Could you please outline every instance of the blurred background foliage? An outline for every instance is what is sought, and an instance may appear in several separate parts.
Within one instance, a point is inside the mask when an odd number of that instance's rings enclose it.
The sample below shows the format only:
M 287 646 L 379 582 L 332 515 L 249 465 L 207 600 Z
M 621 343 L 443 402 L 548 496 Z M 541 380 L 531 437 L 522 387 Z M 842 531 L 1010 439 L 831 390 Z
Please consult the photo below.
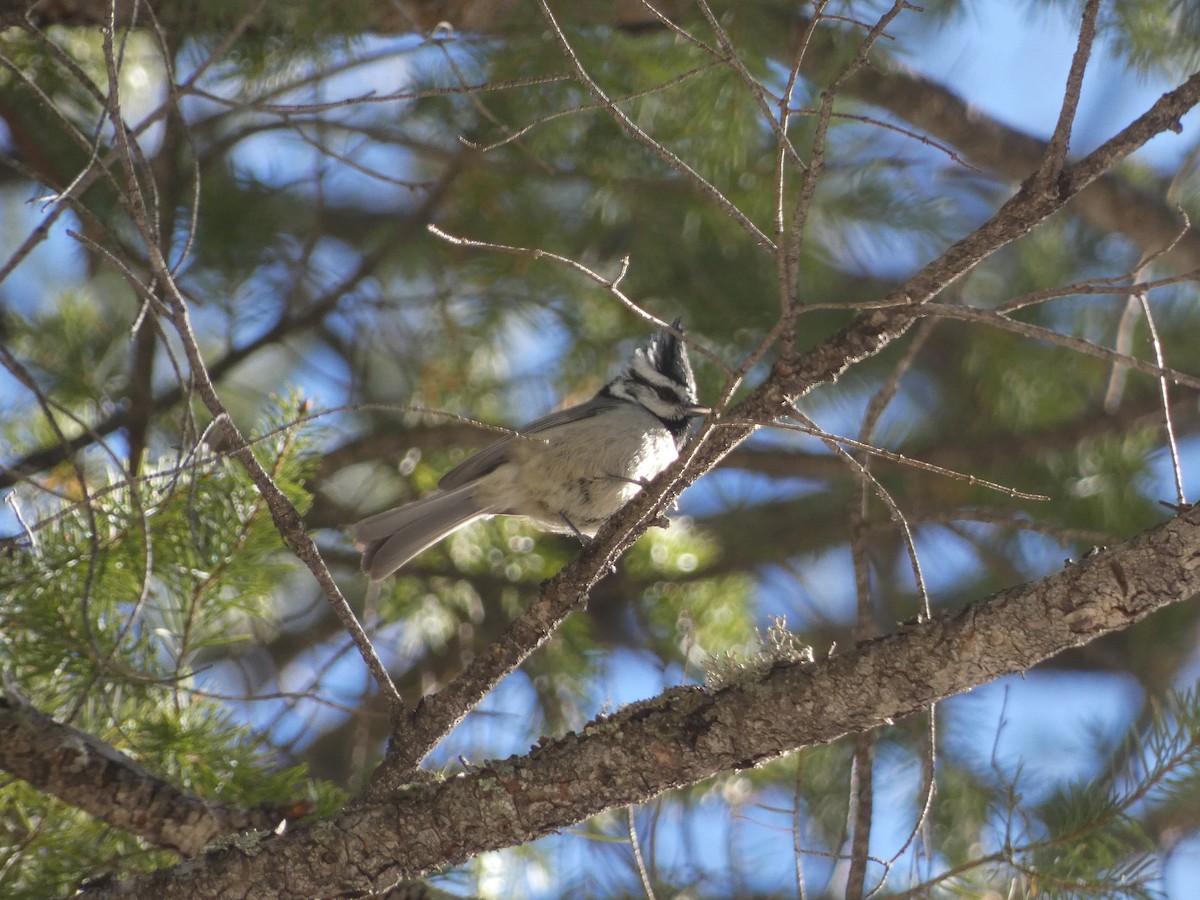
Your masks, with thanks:
M 778 266 L 729 215 L 616 123 L 579 84 L 534 4 L 337 4 L 163 3 L 119 31 L 121 107 L 143 157 L 139 180 L 223 400 L 306 517 L 347 595 L 357 602 L 365 586 L 344 528 L 358 518 L 431 489 L 443 472 L 494 435 L 474 422 L 512 425 L 593 393 L 651 328 L 579 271 L 533 255 L 457 245 L 426 230 L 571 258 L 599 273 L 660 319 L 682 316 L 697 344 L 736 368 L 776 322 L 780 307 Z M 131 190 L 111 151 L 99 11 L 82 2 L 71 12 L 4 13 L 0 68 L 0 486 L 7 492 L 0 574 L 0 665 L 37 704 L 203 794 L 246 804 L 310 794 L 324 810 L 362 782 L 381 753 L 388 724 L 357 655 L 309 575 L 287 555 L 245 475 L 214 457 L 177 340 L 120 275 L 147 272 L 147 250 L 130 221 Z M 1169 890 L 1172 851 L 1195 840 L 1194 701 L 1170 699 L 1196 679 L 1196 609 L 1180 604 L 1132 629 L 1052 660 L 1035 690 L 1006 685 L 946 704 L 937 733 L 939 791 L 918 833 L 930 729 L 904 722 L 875 736 L 877 810 L 870 874 L 897 892 L 956 867 L 963 893 Z M 540 736 L 579 727 L 599 710 L 751 660 L 786 628 L 818 654 L 892 627 L 921 609 L 904 540 L 890 512 L 820 440 L 789 430 L 764 430 L 686 494 L 669 530 L 651 530 L 575 616 L 436 751 L 432 767 L 523 751 Z M 953 609 L 1162 520 L 1173 497 L 1158 384 L 1086 355 L 979 323 L 931 319 L 800 404 L 823 429 L 1051 500 L 1034 502 L 879 458 L 867 463 L 910 524 L 935 609 Z M 940 94 L 910 87 L 885 100 L 877 83 L 850 80 L 837 102 L 800 247 L 799 346 L 813 346 L 986 217 L 1015 187 L 969 136 L 949 147 L 918 137 Z M 810 897 L 843 891 L 853 743 L 843 742 L 670 796 L 633 815 L 661 896 L 794 895 L 800 869 Z M 580 62 L 637 126 L 692 167 L 763 230 L 773 235 L 778 139 L 738 71 L 642 10 L 553 3 Z M 577 547 L 505 519 L 458 533 L 388 582 L 377 609 L 362 610 L 405 698 L 437 690 L 504 628 Z M 1156 280 L 1200 270 L 1190 241 L 1138 268 L 1165 246 L 1131 209 L 1119 231 L 1077 212 L 1059 215 L 982 264 L 938 301 L 991 311 L 1028 296 L 1014 319 L 1152 359 L 1145 314 L 1127 292 L 1042 294 L 1091 279 Z M 42 898 L 109 869 L 161 865 L 164 858 L 11 780 L 0 792 L 0 893 Z M 573 834 L 475 861 L 436 880 L 441 889 L 498 896 L 620 896 L 641 890 L 625 813 L 602 815 Z M 1105 3 L 1096 66 L 1109 81 L 1181 77 L 1194 67 L 1200 19 L 1189 2 Z M 812 10 L 775 0 L 712 5 L 745 70 L 777 98 Z M 807 159 L 824 90 L 848 63 L 884 5 L 829 3 L 792 96 L 791 145 Z M 1117 174 L 1153 212 L 1196 216 L 1195 123 L 1166 152 L 1126 162 Z M 938 36 L 978 14 L 975 5 L 943 0 L 903 13 L 872 54 L 872 74 L 899 84 Z M 1200 336 L 1194 282 L 1184 279 L 1146 293 L 1167 364 L 1193 372 Z M 1076 718 L 997 750 L 1006 727 L 1036 707 L 1074 708 L 1082 695 L 1105 738 L 1091 741 Z M 1171 410 L 1189 491 L 1198 491 L 1196 392 L 1174 391 Z M 1005 6 L 1006 21 L 1068 23 L 1059 55 L 1069 59 L 1078 3 Z M 693 4 L 668 4 L 683 29 L 715 48 L 715 35 Z M 1057 769 L 1025 775 L 1026 757 L 1069 747 Z M 705 399 L 721 390 L 720 369 L 693 353 Z M 1164 756 L 1170 790 L 1130 795 Z M 849 540 L 857 532 L 870 596 L 857 595 Z M 1105 136 L 1128 124 L 1094 104 L 1088 126 Z M 789 164 L 787 210 L 805 178 Z M 1044 92 L 1059 97 L 1063 79 L 1046 71 Z M 1060 853 L 1064 834 L 1089 853 Z

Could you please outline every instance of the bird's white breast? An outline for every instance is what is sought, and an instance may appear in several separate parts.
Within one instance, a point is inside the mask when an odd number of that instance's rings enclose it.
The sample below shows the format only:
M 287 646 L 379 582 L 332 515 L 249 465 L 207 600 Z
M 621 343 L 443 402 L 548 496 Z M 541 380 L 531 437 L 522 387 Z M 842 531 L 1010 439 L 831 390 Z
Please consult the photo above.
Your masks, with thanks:
M 527 516 L 544 529 L 570 533 L 573 529 L 590 536 L 641 489 L 641 484 L 655 477 L 678 456 L 673 437 L 652 414 L 636 404 L 622 403 L 591 417 L 583 418 L 515 440 L 508 461 L 482 479 L 475 498 L 484 506 L 503 513 Z

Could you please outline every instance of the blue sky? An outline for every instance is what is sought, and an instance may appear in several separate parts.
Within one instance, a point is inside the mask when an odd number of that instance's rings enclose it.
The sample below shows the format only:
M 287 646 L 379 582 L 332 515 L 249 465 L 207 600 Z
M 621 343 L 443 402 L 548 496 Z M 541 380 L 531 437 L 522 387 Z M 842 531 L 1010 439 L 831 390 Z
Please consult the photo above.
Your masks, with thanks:
M 1034 135 L 1047 136 L 1058 116 L 1061 91 L 1047 89 L 1046 84 L 1063 85 L 1073 50 L 1075 25 L 1056 3 L 1042 8 L 997 0 L 981 0 L 939 32 L 927 32 L 928 21 L 913 13 L 903 14 L 893 29 L 911 67 L 954 86 L 987 113 Z M 955 752 L 982 766 L 997 759 L 1006 771 L 1023 767 L 1030 784 L 1046 788 L 1095 769 L 1098 762 L 1097 734 L 1111 740 L 1127 727 L 1142 698 L 1138 687 L 1121 678 L 1040 672 L 988 685 L 943 705 L 943 716 L 950 721 L 977 723 L 958 732 L 978 739 L 961 738 Z M 742 842 L 755 848 L 758 888 L 781 889 L 791 877 L 791 835 L 767 814 L 742 817 L 730 824 L 727 807 L 715 803 L 705 816 L 674 829 L 660 825 L 659 850 L 668 857 L 689 841 L 704 846 L 715 863 L 728 864 L 727 853 Z M 1173 84 L 1130 76 L 1099 47 L 1086 83 L 1072 148 L 1084 152 L 1109 136 Z M 5 302 L 21 312 L 34 313 L 45 284 L 82 283 L 85 274 L 64 227 L 59 227 L 3 287 Z M 650 696 L 681 679 L 682 671 L 662 668 L 624 650 L 606 661 L 590 695 L 596 709 Z M 528 716 L 531 693 L 519 674 L 485 702 L 486 717 L 475 717 L 464 726 L 472 739 L 482 736 L 496 756 L 523 751 L 504 724 Z M 245 143 L 238 162 L 260 175 L 291 173 L 304 168 L 308 153 L 299 143 L 286 148 L 266 138 Z M 832 612 L 844 602 L 850 580 L 848 558 L 830 557 L 805 562 L 806 574 Z M 1175 850 L 1164 885 L 1170 897 L 1188 898 L 1188 886 L 1200 882 L 1200 847 L 1189 841 Z M 6 256 L 41 216 L 40 207 L 20 198 L 5 198 L 1 207 L 8 219 L 0 233 L 0 253 Z M 1162 135 L 1137 156 L 1165 170 L 1175 164 L 1196 133 L 1195 113 L 1186 119 L 1183 136 Z M 405 66 L 389 61 L 358 71 L 345 82 L 349 89 L 365 86 L 389 92 L 403 85 Z M 299 387 L 329 407 L 344 401 L 340 373 L 315 364 Z M 886 855 L 905 838 L 907 819 L 882 815 L 875 828 L 876 852 Z M 1194 440 L 1187 447 L 1189 492 L 1200 493 L 1199 448 Z M 957 550 L 949 545 L 928 551 L 941 555 L 939 570 L 952 579 Z M 1172 495 L 1162 454 L 1154 462 L 1161 483 L 1148 488 L 1165 498 Z M 570 835 L 555 839 L 560 860 L 573 856 L 572 842 L 590 840 Z M 357 684 L 363 672 L 351 656 L 342 668 L 348 687 Z M 0 372 L 0 404 L 19 396 L 14 384 Z M 763 618 L 773 611 L 770 573 L 763 576 Z M 686 502 L 699 511 L 711 497 L 700 484 Z M 497 874 L 498 896 L 521 879 L 511 871 Z M 16 528 L 9 508 L 0 506 L 0 534 Z M 358 194 L 364 185 L 349 176 L 343 188 Z M 336 248 L 329 249 L 328 264 L 334 270 L 341 264 Z M 527 347 L 523 335 L 512 334 L 504 339 Z M 537 882 L 522 885 L 534 897 L 540 892 Z M 822 866 L 813 863 L 809 872 L 819 877 Z M 452 746 L 438 755 L 453 760 Z M 577 863 L 583 867 L 590 857 L 584 852 Z

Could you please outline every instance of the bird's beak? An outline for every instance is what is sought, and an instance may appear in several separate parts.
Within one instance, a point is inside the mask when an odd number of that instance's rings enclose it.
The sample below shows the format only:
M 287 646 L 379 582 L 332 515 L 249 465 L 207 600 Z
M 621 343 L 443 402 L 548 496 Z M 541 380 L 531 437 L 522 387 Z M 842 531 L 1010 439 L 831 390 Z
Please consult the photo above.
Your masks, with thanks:
M 703 417 L 711 414 L 712 409 L 708 407 L 697 405 L 686 407 L 685 411 L 685 415 L 689 417 Z

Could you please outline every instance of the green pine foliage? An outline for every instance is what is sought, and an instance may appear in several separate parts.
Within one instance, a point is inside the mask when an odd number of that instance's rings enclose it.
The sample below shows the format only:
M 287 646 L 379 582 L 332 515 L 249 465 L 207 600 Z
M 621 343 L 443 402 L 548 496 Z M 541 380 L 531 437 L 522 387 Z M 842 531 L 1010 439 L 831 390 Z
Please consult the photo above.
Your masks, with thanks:
M 328 811 L 338 792 L 307 780 L 301 767 L 285 766 L 257 730 L 237 720 L 220 697 L 209 696 L 203 672 L 224 654 L 247 642 L 275 616 L 275 589 L 291 568 L 263 502 L 240 467 L 201 444 L 192 455 L 162 458 L 133 483 L 117 478 L 61 481 L 54 510 L 39 508 L 43 523 L 24 546 L 7 551 L 0 573 L 0 667 L 35 707 L 107 742 L 160 777 L 202 797 L 237 806 L 308 800 Z M 4 834 L 0 889 L 7 897 L 67 896 L 82 878 L 168 865 L 171 857 L 17 781 L 8 780 L 0 790 L 0 830 Z M 256 443 L 256 453 L 297 505 L 308 502 L 300 482 L 312 466 L 311 440 L 294 424 L 299 404 L 287 400 L 271 417 L 275 426 Z
M 415 32 L 403 12 L 425 4 L 265 3 L 225 48 L 246 3 L 154 3 L 155 28 L 119 29 L 123 112 L 134 125 L 168 96 L 167 73 L 186 97 L 141 134 L 135 196 L 104 121 L 105 44 L 96 26 L 5 23 L 0 33 L 0 267 L 0 395 L 0 491 L 12 490 L 0 552 L 0 669 L 36 707 L 105 741 L 183 789 L 235 806 L 305 798 L 327 813 L 364 782 L 387 745 L 388 717 L 351 644 L 307 570 L 287 551 L 258 491 L 209 426 L 132 211 L 144 201 L 220 395 L 262 464 L 295 505 L 408 700 L 441 689 L 482 653 L 578 552 L 578 543 L 501 517 L 456 533 L 389 580 L 370 609 L 346 527 L 362 516 L 434 490 L 441 475 L 496 435 L 470 422 L 510 427 L 593 393 L 650 329 L 603 285 L 538 251 L 574 259 L 663 320 L 680 314 L 697 343 L 735 370 L 779 320 L 780 268 L 719 205 L 620 124 L 578 81 L 534 4 L 490 27 Z M 1056 334 L 1153 359 L 1146 312 L 1121 289 L 1147 255 L 1131 193 L 1116 232 L 1069 208 L 982 262 L 935 301 L 1008 315 L 1013 328 L 934 318 L 799 402 L 819 426 L 943 468 L 938 474 L 849 448 L 890 496 L 889 506 L 817 438 L 766 427 L 685 495 L 670 529 L 652 528 L 555 633 L 437 749 L 429 766 L 455 771 L 582 726 L 613 700 L 682 683 L 717 686 L 767 666 L 840 652 L 859 637 L 850 537 L 861 535 L 867 616 L 880 634 L 921 610 L 900 516 L 917 546 L 935 615 L 1045 573 L 1162 520 L 1171 501 L 1159 382 L 1055 341 Z M 973 719 L 971 694 L 937 713 L 936 791 L 925 813 L 929 731 L 920 716 L 874 732 L 876 807 L 866 885 L 927 896 L 1148 897 L 1160 894 L 1174 836 L 1198 832 L 1197 699 L 1170 692 L 1194 679 L 1195 604 L 1181 604 L 1046 667 L 1116 677 L 1141 691 L 1128 742 L 1096 751 L 1100 769 L 1046 784 L 986 756 L 998 726 Z M 814 188 L 798 258 L 796 347 L 811 349 L 979 224 L 1017 189 L 1016 181 L 971 162 L 970 136 L 924 140 L 903 109 L 850 81 L 834 103 L 819 171 L 810 165 L 825 93 L 889 3 L 828 3 L 791 99 L 783 225 L 804 188 Z M 683 4 L 676 30 L 611 20 L 613 5 L 551 2 L 580 63 L 626 117 L 775 239 L 778 137 L 764 117 L 791 76 L 799 5 L 779 0 L 709 3 L 745 70 L 735 70 L 698 4 Z M 633 813 L 658 896 L 794 895 L 799 868 L 810 897 L 838 895 L 853 834 L 854 744 L 843 740 L 663 796 Z M 66 896 L 85 878 L 168 866 L 175 858 L 10 778 L 0 783 L 0 896 Z M 611 811 L 563 835 L 476 859 L 435 881 L 458 894 L 609 897 L 642 894 L 625 811 Z M 1163 90 L 1195 68 L 1200 14 L 1183 0 L 1106 0 L 1082 111 L 1075 155 L 1128 123 L 1106 114 L 1111 93 L 1166 74 Z M 934 0 L 904 14 L 871 51 L 869 73 L 885 78 L 895 59 L 921 70 L 927 39 L 976 15 L 977 5 Z M 1200 222 L 1192 124 L 1186 119 L 1176 165 L 1137 156 L 1115 171 L 1120 182 Z M 1165 364 L 1194 374 L 1199 334 L 1194 278 L 1147 291 Z M 1172 386 L 1174 425 L 1192 486 L 1198 426 L 1194 394 Z M 1051 15 L 1077 22 L 1081 3 L 1005 5 L 1031 33 Z M 1002 98 L 947 75 L 945 86 L 971 104 L 968 127 Z M 716 400 L 729 373 L 694 353 L 703 399 Z M 134 371 L 139 323 L 154 331 L 153 371 Z M 745 371 L 734 402 L 756 386 L 776 359 L 774 347 Z M 1178 263 L 1154 257 L 1136 278 L 1179 276 Z M 456 245 L 428 232 L 428 226 L 516 251 Z M 96 183 L 54 201 L 96 159 Z M 1051 498 L 1031 502 L 948 471 Z M 878 397 L 893 397 L 868 435 L 865 412 Z M 911 86 L 909 102 L 941 105 Z
M 1200 776 L 1200 705 L 1194 691 L 1167 695 L 1145 726 L 1129 732 L 1112 757 L 1122 768 L 1106 770 L 1094 778 L 1066 783 L 1036 801 L 1024 795 L 1036 787 L 1021 771 L 985 787 L 978 779 L 952 766 L 942 769 L 941 789 L 948 802 L 938 804 L 935 820 L 939 833 L 935 847 L 948 858 L 947 874 L 930 879 L 928 887 L 963 896 L 1007 881 L 1025 896 L 1131 898 L 1161 897 L 1155 855 L 1156 839 L 1147 827 L 1180 800 Z

